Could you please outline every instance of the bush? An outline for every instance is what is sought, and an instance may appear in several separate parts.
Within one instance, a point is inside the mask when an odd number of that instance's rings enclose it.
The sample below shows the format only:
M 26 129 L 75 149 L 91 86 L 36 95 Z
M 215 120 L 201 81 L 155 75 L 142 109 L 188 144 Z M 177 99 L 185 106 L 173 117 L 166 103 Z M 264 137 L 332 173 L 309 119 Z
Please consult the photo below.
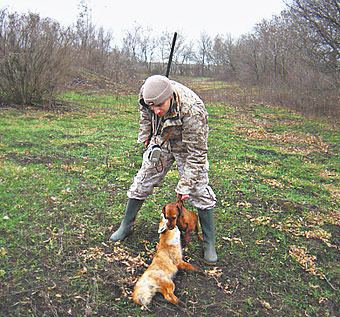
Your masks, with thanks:
M 49 19 L 41 19 L 39 15 L 30 13 L 25 15 L 13 14 L 9 14 L 7 10 L 0 10 L 0 17 L 0 100 L 6 103 L 11 103 L 29 105 L 36 105 L 50 102 L 55 91 L 64 81 L 71 64 L 71 52 L 69 47 L 72 42 L 72 32 L 68 29 L 64 29 L 56 22 Z

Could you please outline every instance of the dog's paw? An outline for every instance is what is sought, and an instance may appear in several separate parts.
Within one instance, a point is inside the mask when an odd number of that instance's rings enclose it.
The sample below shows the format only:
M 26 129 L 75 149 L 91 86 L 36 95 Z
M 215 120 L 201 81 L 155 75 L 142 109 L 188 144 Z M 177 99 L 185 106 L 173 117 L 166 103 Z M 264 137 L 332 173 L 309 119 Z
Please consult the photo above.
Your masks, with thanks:
M 201 275 L 204 276 L 208 275 L 206 273 L 206 272 L 199 267 L 197 266 L 194 267 L 198 270 L 196 272 Z

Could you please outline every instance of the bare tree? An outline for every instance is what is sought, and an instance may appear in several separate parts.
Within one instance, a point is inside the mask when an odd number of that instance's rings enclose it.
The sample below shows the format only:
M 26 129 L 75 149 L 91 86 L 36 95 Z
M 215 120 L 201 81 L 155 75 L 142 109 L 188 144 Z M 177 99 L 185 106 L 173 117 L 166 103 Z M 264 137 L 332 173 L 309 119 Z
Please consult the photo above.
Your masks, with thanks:
M 193 47 L 193 42 L 186 43 L 186 37 L 183 32 L 179 32 L 174 50 L 171 72 L 176 73 L 185 74 L 189 64 L 194 60 L 195 55 Z M 162 33 L 159 39 L 159 44 L 158 48 L 160 49 L 160 55 L 163 67 L 165 69 L 167 64 L 171 49 L 174 34 L 166 31 Z
M 261 55 L 260 52 L 260 40 L 253 34 L 249 34 L 241 37 L 236 44 L 236 54 L 238 55 L 237 64 L 238 75 L 240 79 L 247 82 L 259 84 L 261 80 L 261 76 L 263 67 L 260 60 Z M 266 60 L 262 55 L 262 59 Z
M 134 25 L 133 29 L 131 30 L 126 30 L 123 39 L 123 52 L 131 58 L 136 61 L 138 60 L 138 46 L 140 42 L 141 34 L 143 29 L 141 25 Z
M 182 35 L 183 41 L 179 43 L 178 48 L 176 54 L 176 64 L 178 65 L 179 73 L 182 75 L 188 75 L 191 73 L 192 65 L 195 59 L 194 43 L 195 42 L 191 41 L 187 43 L 184 36 L 183 37 Z
M 209 66 L 212 60 L 212 54 L 211 56 L 212 46 L 212 40 L 210 36 L 205 32 L 202 32 L 198 41 L 198 50 L 196 58 L 198 63 L 200 66 L 200 73 L 203 77 L 209 69 Z
M 83 52 L 87 50 L 93 40 L 95 36 L 95 27 L 92 22 L 91 11 L 86 2 L 86 0 L 81 0 L 79 1 L 78 10 L 79 10 L 78 17 L 76 25 L 76 33 L 79 47 L 81 48 Z
M 234 45 L 234 42 L 230 34 L 228 34 L 224 37 L 218 35 L 215 37 L 212 49 L 211 56 L 216 69 L 215 72 L 224 78 L 227 78 L 235 74 L 236 70 L 235 60 L 236 60 Z
M 172 41 L 173 34 L 167 31 L 164 31 L 159 38 L 159 48 L 160 56 L 159 56 L 162 63 L 162 68 L 164 68 L 165 69 L 167 64 L 168 58 L 170 54 Z M 176 51 L 174 55 L 175 57 L 177 56 Z M 177 44 L 175 47 L 176 50 L 177 46 Z
M 153 36 L 153 32 L 151 28 L 143 29 L 142 27 L 140 34 L 139 38 L 138 36 L 139 59 L 144 65 L 149 73 L 152 69 L 152 64 L 154 60 L 155 54 L 155 50 L 158 44 L 157 37 Z
M 307 52 L 311 62 L 314 66 L 319 68 L 323 72 L 331 74 L 337 87 L 340 88 L 340 30 L 340 4 L 338 0 L 321 0 L 317 1 L 313 0 L 293 0 L 291 6 L 289 3 L 290 12 L 294 17 L 301 36 L 303 49 Z
M 287 75 L 291 60 L 291 56 L 295 56 L 294 60 L 296 61 L 297 56 L 294 48 L 295 40 L 290 29 L 291 24 L 287 24 L 283 16 L 275 16 L 270 20 L 264 20 L 256 25 L 253 32 L 260 41 L 260 51 L 263 59 L 262 80 L 268 83 L 280 81 L 284 80 Z
M 77 22 L 75 29 L 75 43 L 73 47 L 75 49 L 77 58 L 76 62 L 80 68 L 84 68 L 97 73 L 106 73 L 107 71 L 108 60 L 112 49 L 113 36 L 110 32 L 106 32 L 101 26 L 98 30 L 92 22 L 91 11 L 86 4 L 85 0 L 81 0 L 79 6 L 80 13 L 79 11 Z

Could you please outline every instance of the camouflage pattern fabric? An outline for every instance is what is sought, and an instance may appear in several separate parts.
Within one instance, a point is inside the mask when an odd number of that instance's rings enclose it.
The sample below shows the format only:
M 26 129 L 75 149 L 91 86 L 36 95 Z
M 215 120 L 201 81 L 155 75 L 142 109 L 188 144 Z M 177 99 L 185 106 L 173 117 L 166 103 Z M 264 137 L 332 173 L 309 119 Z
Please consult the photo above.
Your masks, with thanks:
M 161 183 L 172 164 L 176 161 L 179 174 L 179 181 L 176 188 L 176 192 L 183 195 L 188 193 L 189 197 L 188 202 L 197 208 L 204 209 L 215 207 L 216 202 L 216 198 L 214 193 L 210 186 L 208 177 L 209 165 L 207 157 L 207 142 L 209 129 L 207 124 L 208 114 L 202 101 L 193 91 L 181 84 L 174 81 L 170 81 L 174 89 L 175 101 L 167 115 L 162 118 L 156 117 L 152 111 L 142 106 L 140 107 L 141 114 L 140 129 L 138 138 L 138 142 L 151 141 L 143 156 L 143 162 L 141 168 L 134 178 L 133 182 L 128 192 L 128 197 L 141 200 L 145 199 L 153 192 L 153 188 Z M 163 145 L 160 160 L 156 165 L 148 159 L 152 146 L 156 144 L 161 145 L 165 139 L 171 127 L 172 129 L 168 139 Z M 142 94 L 143 88 L 142 86 L 140 95 L 140 99 L 143 98 Z M 158 132 L 154 137 L 154 129 Z

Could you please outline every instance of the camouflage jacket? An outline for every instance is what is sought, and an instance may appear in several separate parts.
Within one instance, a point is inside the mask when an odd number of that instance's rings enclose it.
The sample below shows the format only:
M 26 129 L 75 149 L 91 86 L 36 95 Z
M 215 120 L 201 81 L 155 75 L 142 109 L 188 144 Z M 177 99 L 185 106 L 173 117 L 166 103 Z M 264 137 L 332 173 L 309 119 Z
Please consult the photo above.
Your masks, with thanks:
M 208 116 L 204 103 L 194 92 L 185 86 L 175 81 L 171 81 L 174 91 L 174 101 L 169 111 L 165 116 L 161 118 L 157 116 L 148 108 L 142 105 L 143 97 L 143 88 L 142 86 L 139 98 L 140 108 L 140 127 L 138 141 L 142 143 L 148 140 L 152 139 L 160 145 L 167 135 L 171 126 L 172 129 L 167 142 L 162 148 L 168 147 L 172 153 L 186 153 L 185 158 L 184 170 L 177 185 L 176 192 L 182 194 L 189 194 L 193 191 L 197 191 L 196 187 L 200 178 L 201 172 L 207 172 L 208 168 L 207 152 L 208 150 L 207 145 L 208 133 L 209 129 L 207 124 Z

